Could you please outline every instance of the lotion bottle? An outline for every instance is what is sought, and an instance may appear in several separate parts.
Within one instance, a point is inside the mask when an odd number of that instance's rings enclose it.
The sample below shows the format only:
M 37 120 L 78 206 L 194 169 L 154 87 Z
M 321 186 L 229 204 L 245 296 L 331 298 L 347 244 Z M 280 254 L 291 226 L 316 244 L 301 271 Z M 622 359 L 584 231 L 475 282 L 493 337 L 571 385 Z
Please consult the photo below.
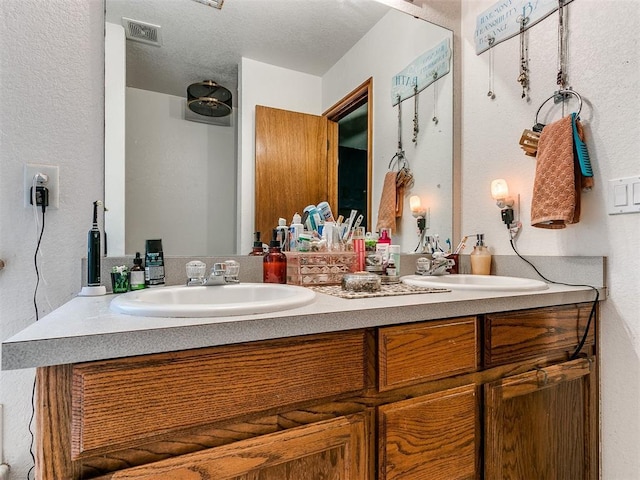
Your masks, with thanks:
M 484 234 L 477 234 L 477 242 L 470 256 L 471 264 L 471 274 L 489 275 L 491 267 L 491 255 L 487 247 L 484 243 Z
M 278 239 L 278 230 L 273 230 L 273 234 L 268 253 L 263 257 L 263 283 L 275 283 L 286 284 L 287 276 L 287 259 L 285 254 L 281 252 L 280 246 L 280 242 Z

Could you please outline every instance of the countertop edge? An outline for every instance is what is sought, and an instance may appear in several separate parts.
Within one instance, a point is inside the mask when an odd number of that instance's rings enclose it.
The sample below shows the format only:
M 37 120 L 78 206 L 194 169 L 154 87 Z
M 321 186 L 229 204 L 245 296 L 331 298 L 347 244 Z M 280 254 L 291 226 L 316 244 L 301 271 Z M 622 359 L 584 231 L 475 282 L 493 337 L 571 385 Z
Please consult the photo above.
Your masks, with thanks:
M 548 291 L 532 293 L 528 292 L 498 296 L 459 294 L 434 299 L 432 294 L 415 295 L 409 304 L 403 304 L 399 296 L 392 302 L 378 302 L 367 300 L 366 308 L 357 309 L 357 301 L 338 299 L 323 295 L 325 311 L 315 312 L 304 309 L 274 314 L 266 318 L 262 316 L 235 321 L 208 322 L 135 329 L 64 336 L 53 336 L 49 338 L 9 339 L 2 343 L 2 370 L 12 370 L 81 362 L 249 342 L 255 341 L 384 326 L 465 316 L 579 303 L 593 301 L 593 291 L 588 288 L 569 288 L 552 286 Z M 603 286 L 600 290 L 600 300 L 606 299 L 606 290 Z

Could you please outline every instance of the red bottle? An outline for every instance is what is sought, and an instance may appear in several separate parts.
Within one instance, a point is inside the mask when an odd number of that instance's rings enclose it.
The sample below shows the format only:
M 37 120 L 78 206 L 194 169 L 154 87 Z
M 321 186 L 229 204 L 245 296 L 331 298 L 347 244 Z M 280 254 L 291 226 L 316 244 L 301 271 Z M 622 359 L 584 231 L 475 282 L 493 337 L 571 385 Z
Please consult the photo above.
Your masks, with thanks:
M 263 283 L 275 283 L 286 284 L 287 274 L 287 259 L 285 254 L 281 252 L 280 246 L 280 242 L 277 238 L 277 230 L 273 230 L 273 236 L 270 244 L 268 253 L 263 257 Z

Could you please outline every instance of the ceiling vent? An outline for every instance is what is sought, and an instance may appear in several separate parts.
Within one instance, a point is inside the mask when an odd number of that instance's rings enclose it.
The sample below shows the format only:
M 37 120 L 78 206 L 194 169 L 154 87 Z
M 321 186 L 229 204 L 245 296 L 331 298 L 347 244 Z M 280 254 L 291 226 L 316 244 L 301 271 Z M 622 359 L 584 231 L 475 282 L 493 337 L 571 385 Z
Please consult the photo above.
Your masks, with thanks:
M 151 24 L 123 17 L 122 18 L 122 23 L 125 29 L 125 34 L 127 39 L 130 40 L 158 46 L 162 45 L 161 27 L 158 25 Z

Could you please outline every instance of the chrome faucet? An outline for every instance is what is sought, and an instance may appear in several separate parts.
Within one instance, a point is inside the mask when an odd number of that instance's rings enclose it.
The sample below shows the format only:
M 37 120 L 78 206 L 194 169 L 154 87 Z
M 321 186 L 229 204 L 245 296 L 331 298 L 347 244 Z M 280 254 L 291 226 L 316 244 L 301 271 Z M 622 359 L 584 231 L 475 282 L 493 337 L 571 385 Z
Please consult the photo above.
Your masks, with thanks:
M 432 254 L 432 259 L 430 260 L 426 258 L 419 258 L 416 263 L 416 274 L 428 276 L 438 276 L 448 274 L 447 269 L 455 265 L 455 261 L 452 259 L 446 258 L 443 252 L 436 252 Z
M 186 268 L 188 280 L 187 286 L 210 286 L 230 284 L 234 284 L 239 283 L 238 274 L 239 276 L 239 263 L 233 260 L 228 260 L 224 262 L 214 264 L 207 278 L 205 278 L 206 264 L 198 260 L 187 263 Z
M 239 283 L 238 274 L 239 276 L 239 263 L 233 260 L 228 260 L 222 263 L 215 263 L 211 269 L 209 276 L 202 285 L 209 286 L 231 284 L 235 284 Z

